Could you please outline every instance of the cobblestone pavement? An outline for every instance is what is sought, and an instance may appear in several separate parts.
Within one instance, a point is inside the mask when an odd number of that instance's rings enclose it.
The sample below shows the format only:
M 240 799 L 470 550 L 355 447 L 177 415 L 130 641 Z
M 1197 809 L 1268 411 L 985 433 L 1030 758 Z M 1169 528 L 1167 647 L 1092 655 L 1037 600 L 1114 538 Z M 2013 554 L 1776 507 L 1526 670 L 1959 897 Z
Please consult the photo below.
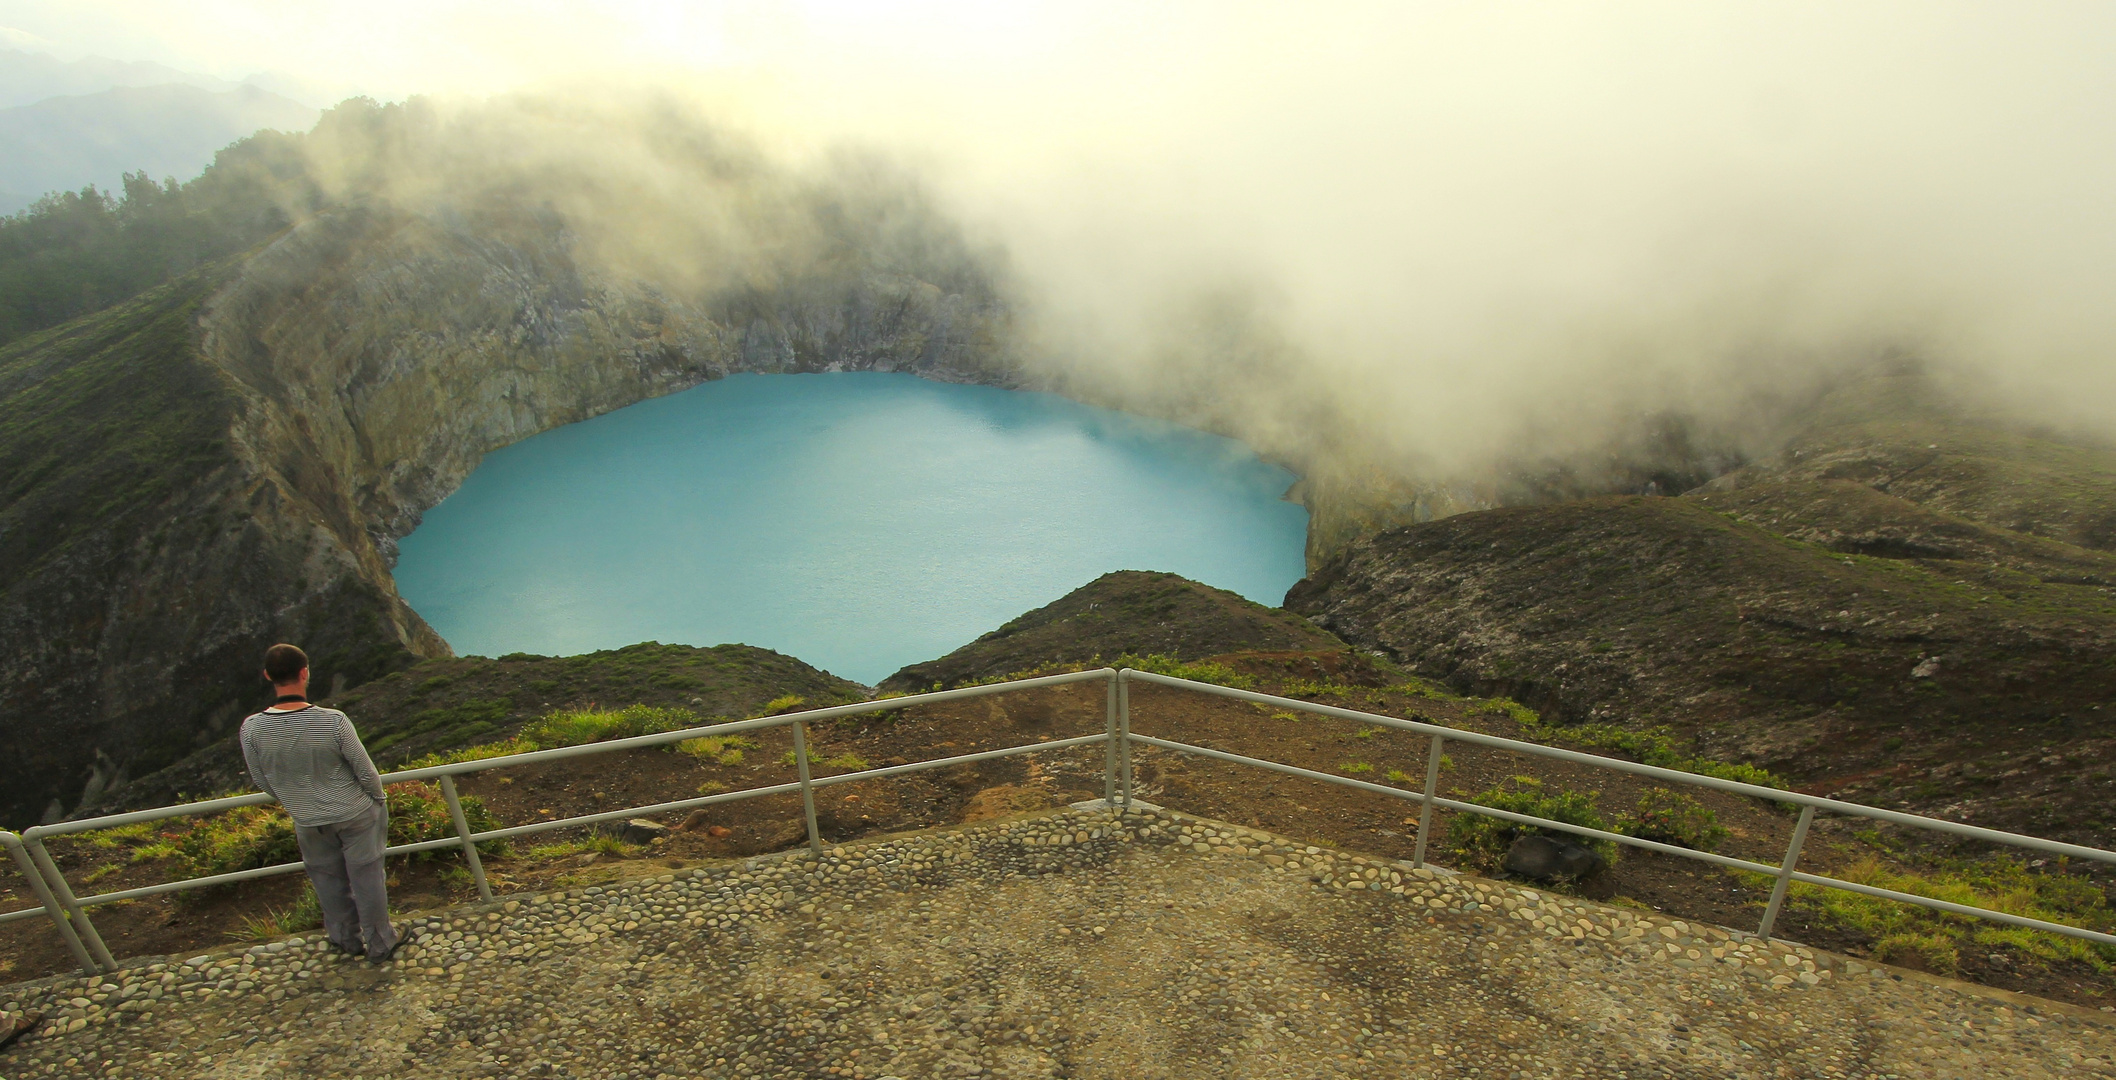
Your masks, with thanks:
M 1120 817 L 1095 806 L 835 848 L 820 862 L 801 852 L 551 895 L 511 898 L 414 920 L 398 962 L 375 969 L 298 938 L 222 954 L 141 963 L 114 978 L 51 980 L 1 989 L 7 1011 L 44 1014 L 40 1030 L 0 1056 L 0 1077 L 561 1077 L 633 1080 L 704 1077 L 1168 1077 L 2116 1077 L 2116 1023 L 2070 1007 L 1956 988 L 1780 943 L 1506 885 L 1312 848 L 1250 830 L 1148 809 Z

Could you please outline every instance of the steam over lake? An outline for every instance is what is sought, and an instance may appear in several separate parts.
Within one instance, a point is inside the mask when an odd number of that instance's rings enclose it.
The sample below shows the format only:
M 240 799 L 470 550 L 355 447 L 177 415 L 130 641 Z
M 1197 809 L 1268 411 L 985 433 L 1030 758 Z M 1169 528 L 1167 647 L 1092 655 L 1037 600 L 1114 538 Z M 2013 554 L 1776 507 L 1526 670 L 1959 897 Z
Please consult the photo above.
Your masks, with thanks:
M 936 657 L 1113 569 L 1172 571 L 1274 606 L 1302 573 L 1307 511 L 1280 498 L 1296 477 L 1229 439 L 1047 395 L 932 382 L 905 374 L 738 375 L 545 433 L 494 453 L 402 543 L 396 578 L 403 595 L 461 654 L 572 654 L 648 640 L 699 645 L 741 642 L 786 653 L 869 685 L 905 664 Z

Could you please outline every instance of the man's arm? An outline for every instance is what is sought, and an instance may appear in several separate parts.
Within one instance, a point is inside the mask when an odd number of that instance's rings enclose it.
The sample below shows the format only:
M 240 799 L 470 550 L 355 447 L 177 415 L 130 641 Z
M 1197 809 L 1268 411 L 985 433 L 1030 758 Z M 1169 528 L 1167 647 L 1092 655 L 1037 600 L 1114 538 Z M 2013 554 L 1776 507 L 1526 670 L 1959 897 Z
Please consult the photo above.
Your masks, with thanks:
M 351 768 L 357 783 L 378 802 L 386 802 L 386 795 L 380 782 L 378 773 L 349 719 L 341 716 L 339 727 L 340 751 Z
M 255 784 L 262 790 L 278 799 L 278 795 L 271 787 L 264 772 L 259 766 L 251 732 L 246 724 L 240 735 L 240 743 L 246 766 Z

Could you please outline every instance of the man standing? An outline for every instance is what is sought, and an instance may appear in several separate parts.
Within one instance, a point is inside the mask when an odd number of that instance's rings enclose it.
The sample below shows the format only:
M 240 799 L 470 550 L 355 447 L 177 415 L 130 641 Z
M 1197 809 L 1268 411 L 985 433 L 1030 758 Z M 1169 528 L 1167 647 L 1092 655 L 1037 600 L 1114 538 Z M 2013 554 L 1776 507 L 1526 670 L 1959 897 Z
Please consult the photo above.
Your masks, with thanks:
M 332 947 L 382 963 L 392 955 L 399 937 L 389 922 L 383 853 L 387 842 L 386 798 L 377 772 L 346 714 L 307 702 L 308 661 L 300 647 L 277 643 L 265 653 L 265 674 L 278 693 L 275 705 L 244 720 L 239 739 L 250 774 L 258 786 L 278 800 L 293 819 L 304 866 L 318 898 L 327 937 Z

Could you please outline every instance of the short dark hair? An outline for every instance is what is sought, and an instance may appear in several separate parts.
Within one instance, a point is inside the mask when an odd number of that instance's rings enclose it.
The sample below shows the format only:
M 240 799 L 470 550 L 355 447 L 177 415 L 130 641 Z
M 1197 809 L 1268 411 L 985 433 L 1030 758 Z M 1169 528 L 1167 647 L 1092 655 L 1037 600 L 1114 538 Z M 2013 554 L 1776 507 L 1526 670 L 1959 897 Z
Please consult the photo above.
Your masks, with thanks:
M 293 682 L 308 665 L 308 659 L 304 651 L 295 645 L 282 643 L 271 646 L 266 652 L 264 664 L 265 673 L 275 686 Z

